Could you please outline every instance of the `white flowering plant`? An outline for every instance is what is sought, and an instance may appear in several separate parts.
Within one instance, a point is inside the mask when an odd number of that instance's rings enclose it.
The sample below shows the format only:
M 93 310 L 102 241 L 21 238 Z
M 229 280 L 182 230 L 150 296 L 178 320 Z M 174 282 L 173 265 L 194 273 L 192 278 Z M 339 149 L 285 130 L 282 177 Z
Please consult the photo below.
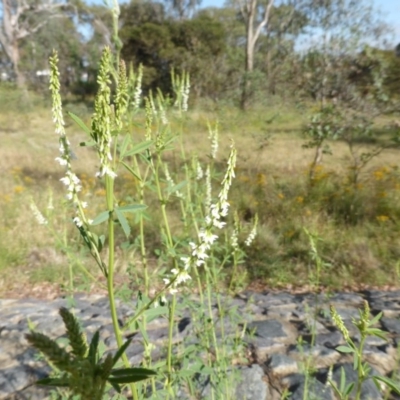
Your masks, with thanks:
M 189 383 L 191 376 L 181 377 L 179 365 L 188 362 L 189 352 L 184 352 L 183 359 L 177 359 L 173 349 L 176 314 L 179 310 L 176 299 L 192 292 L 195 284 L 202 303 L 209 303 L 205 310 L 197 309 L 198 320 L 207 320 L 211 330 L 204 332 L 203 343 L 213 342 L 213 348 L 218 349 L 212 307 L 215 295 L 220 308 L 221 319 L 225 314 L 220 295 L 223 278 L 222 269 L 228 257 L 220 259 L 221 248 L 228 254 L 231 250 L 230 244 L 226 247 L 226 234 L 222 233 L 230 222 L 228 194 L 235 176 L 236 150 L 232 141 L 225 171 L 222 176 L 216 173 L 214 162 L 218 145 L 218 125 L 216 123 L 211 145 L 212 159 L 205 166 L 197 154 L 187 159 L 181 150 L 183 179 L 171 168 L 164 155 L 171 147 L 177 135 L 172 131 L 169 113 L 170 107 L 176 107 L 179 112 L 174 116 L 181 122 L 187 109 L 190 83 L 188 74 L 179 75 L 172 73 L 172 83 L 175 90 L 175 104 L 158 92 L 156 96 L 150 94 L 142 100 L 141 96 L 142 66 L 136 72 L 114 57 L 110 49 L 105 48 L 100 61 L 98 76 L 98 90 L 90 123 L 86 124 L 78 115 L 70 112 L 69 116 L 87 137 L 80 145 L 95 150 L 97 166 L 93 174 L 99 186 L 104 188 L 104 208 L 93 217 L 91 197 L 83 196 L 83 184 L 74 169 L 74 159 L 66 129 L 60 92 L 57 52 L 50 59 L 51 72 L 50 87 L 53 103 L 52 111 L 60 152 L 56 160 L 65 173 L 60 181 L 64 188 L 70 219 L 105 279 L 114 331 L 118 348 L 124 350 L 123 339 L 127 332 L 140 330 L 145 337 L 146 326 L 155 315 L 163 315 L 169 320 L 168 339 L 165 345 L 165 363 L 158 366 L 157 375 L 149 374 L 150 383 L 131 383 L 128 388 L 135 400 L 141 398 L 150 390 L 156 395 L 161 381 L 167 398 L 175 398 L 177 381 Z M 122 234 L 140 254 L 143 280 L 134 283 L 141 288 L 134 315 L 121 328 L 117 317 L 115 275 L 116 253 Z M 160 220 L 152 222 L 159 226 L 161 248 L 158 253 L 158 262 L 163 268 L 150 270 L 146 230 L 150 216 L 146 211 L 146 200 L 155 196 L 158 200 Z M 226 379 L 231 355 L 222 347 L 207 356 L 204 366 L 211 372 L 215 367 L 218 372 L 212 379 L 226 394 L 230 386 Z M 117 190 L 121 175 L 129 173 L 137 183 L 134 194 L 120 199 Z M 181 215 L 182 232 L 179 236 L 173 233 L 170 212 L 178 203 Z M 144 338 L 144 358 L 140 367 L 151 371 L 153 367 L 151 356 L 154 344 Z M 48 226 L 48 219 L 32 201 L 31 210 L 39 224 Z M 138 135 L 137 127 L 131 123 L 133 117 L 141 118 L 144 112 L 143 136 Z M 121 351 L 121 361 L 124 368 L 132 368 L 125 353 Z M 212 185 L 217 178 L 220 182 L 220 189 L 214 197 Z M 249 245 L 255 234 L 255 230 L 248 238 Z M 87 271 L 93 281 L 99 280 Z M 73 293 L 73 278 L 71 273 L 71 289 Z M 241 334 L 234 339 L 237 344 Z M 98 234 L 104 225 L 103 234 Z M 125 198 L 132 198 L 128 204 Z M 192 370 L 195 375 L 200 370 Z

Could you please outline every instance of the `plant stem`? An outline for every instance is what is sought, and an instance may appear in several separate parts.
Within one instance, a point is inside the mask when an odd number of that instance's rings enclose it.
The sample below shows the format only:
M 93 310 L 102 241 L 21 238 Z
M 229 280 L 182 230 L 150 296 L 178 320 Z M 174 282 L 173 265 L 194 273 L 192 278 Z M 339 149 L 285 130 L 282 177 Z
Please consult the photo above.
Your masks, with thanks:
M 121 332 L 119 326 L 114 293 L 114 278 L 115 250 L 115 242 L 113 212 L 114 180 L 110 176 L 106 175 L 106 196 L 107 208 L 109 212 L 108 226 L 109 256 L 107 276 L 107 286 L 110 309 L 114 332 L 119 349 L 123 344 Z M 131 383 L 130 386 L 134 400 L 138 400 L 138 397 L 135 384 Z M 124 352 L 122 359 L 126 368 L 130 368 L 129 360 Z

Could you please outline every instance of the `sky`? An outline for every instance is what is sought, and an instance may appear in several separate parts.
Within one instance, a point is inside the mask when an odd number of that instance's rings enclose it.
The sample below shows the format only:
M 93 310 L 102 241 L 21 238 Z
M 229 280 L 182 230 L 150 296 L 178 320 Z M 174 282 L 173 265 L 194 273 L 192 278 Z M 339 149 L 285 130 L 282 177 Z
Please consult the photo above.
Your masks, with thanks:
M 389 39 L 393 46 L 400 43 L 400 0 L 373 0 L 373 3 L 380 12 L 383 18 L 393 29 L 394 33 L 393 37 Z M 225 0 L 202 0 L 201 5 L 202 7 L 215 6 L 219 7 L 224 4 Z

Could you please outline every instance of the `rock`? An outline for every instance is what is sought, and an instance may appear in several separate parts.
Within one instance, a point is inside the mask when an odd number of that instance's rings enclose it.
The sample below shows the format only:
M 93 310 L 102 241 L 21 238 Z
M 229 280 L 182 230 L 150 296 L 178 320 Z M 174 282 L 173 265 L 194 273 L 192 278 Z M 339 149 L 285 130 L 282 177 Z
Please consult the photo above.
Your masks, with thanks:
M 178 356 L 183 349 L 182 342 L 194 348 L 193 362 L 206 359 L 217 350 L 213 345 L 205 347 L 198 334 L 214 325 L 218 346 L 229 337 L 231 342 L 226 345 L 226 351 L 235 354 L 238 338 L 241 334 L 247 348 L 250 365 L 243 364 L 228 367 L 227 374 L 229 395 L 223 395 L 221 400 L 230 398 L 252 400 L 279 400 L 286 389 L 292 393 L 291 400 L 303 400 L 305 392 L 308 400 L 331 400 L 336 399 L 328 381 L 329 370 L 332 370 L 332 379 L 338 383 L 340 379 L 340 368 L 344 367 L 348 381 L 357 379 L 350 355 L 336 351 L 337 346 L 344 344 L 344 339 L 329 317 L 329 304 L 334 305 L 357 344 L 361 337 L 350 320 L 357 318 L 364 301 L 368 300 L 373 316 L 383 310 L 384 316 L 376 326 L 388 332 L 388 341 L 375 337 L 366 338 L 363 360 L 373 366 L 372 373 L 392 376 L 397 370 L 397 348 L 400 341 L 400 291 L 392 292 L 367 291 L 360 293 L 335 293 L 329 296 L 322 294 L 292 294 L 284 292 L 254 293 L 247 291 L 232 299 L 227 296 L 221 298 L 223 312 L 219 311 L 214 301 L 211 320 L 207 310 L 195 294 L 191 296 L 197 315 L 185 308 L 183 298 L 177 301 L 176 327 L 173 338 L 173 356 Z M 34 299 L 15 300 L 9 299 L 0 300 L 0 400 L 48 399 L 48 392 L 33 385 L 34 380 L 47 376 L 50 370 L 43 362 L 37 360 L 35 352 L 28 345 L 23 335 L 29 331 L 29 323 L 52 338 L 65 338 L 65 330 L 58 312 L 59 307 L 71 305 L 89 339 L 100 328 L 100 336 L 105 345 L 106 352 L 115 352 L 117 345 L 114 337 L 107 299 L 98 295 L 77 295 L 72 303 L 65 299 L 57 299 L 47 302 Z M 152 346 L 151 355 L 154 362 L 165 357 L 165 344 L 168 338 L 168 328 L 165 316 L 160 316 L 148 322 L 146 339 Z M 125 335 L 133 340 L 127 350 L 128 359 L 133 366 L 140 366 L 143 359 L 145 339 L 140 332 L 132 330 Z M 204 400 L 210 398 L 213 382 L 206 373 L 193 376 L 192 382 Z M 119 300 L 117 306 L 120 327 L 135 313 L 136 302 L 123 303 Z M 362 387 L 362 400 L 378 400 L 383 398 L 370 377 Z M 175 398 L 179 400 L 191 400 L 186 387 L 181 386 Z M 306 378 L 303 372 L 306 365 L 311 375 Z

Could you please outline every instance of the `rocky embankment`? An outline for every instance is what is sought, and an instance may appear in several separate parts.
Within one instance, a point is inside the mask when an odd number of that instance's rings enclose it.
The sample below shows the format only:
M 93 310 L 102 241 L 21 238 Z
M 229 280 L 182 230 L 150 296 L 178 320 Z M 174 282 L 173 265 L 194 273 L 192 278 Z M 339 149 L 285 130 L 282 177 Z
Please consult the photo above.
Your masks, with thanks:
M 397 372 L 399 364 L 398 344 L 400 336 L 400 291 L 384 292 L 370 290 L 360 293 L 336 293 L 329 296 L 310 294 L 292 294 L 284 292 L 274 292 L 258 293 L 246 292 L 235 298 L 225 300 L 225 307 L 236 307 L 246 325 L 244 340 L 247 344 L 249 365 L 233 366 L 240 376 L 233 399 L 273 400 L 282 398 L 283 393 L 291 392 L 291 400 L 302 400 L 305 386 L 304 366 L 307 361 L 314 371 L 307 384 L 307 399 L 323 400 L 334 399 L 333 392 L 326 380 L 330 372 L 334 380 L 339 381 L 341 368 L 344 367 L 348 381 L 356 379 L 350 358 L 336 351 L 336 347 L 344 343 L 341 334 L 334 326 L 329 316 L 329 306 L 334 304 L 356 342 L 360 339 L 356 329 L 351 325 L 351 318 L 358 318 L 358 309 L 363 307 L 363 301 L 368 300 L 372 316 L 383 311 L 383 317 L 377 326 L 388 333 L 389 341 L 373 337 L 367 340 L 363 359 L 372 367 L 371 372 L 391 376 Z M 28 332 L 28 319 L 36 330 L 55 338 L 62 336 L 65 332 L 57 309 L 67 306 L 67 299 L 58 299 L 51 301 L 31 299 L 17 300 L 5 299 L 0 301 L 0 399 L 47 399 L 47 393 L 31 384 L 37 379 L 46 376 L 49 370 L 42 361 L 38 361 L 34 350 L 29 347 L 23 335 Z M 99 296 L 77 296 L 74 310 L 88 336 L 101 327 L 101 336 L 109 350 L 115 347 L 106 298 Z M 163 345 L 167 337 L 167 324 L 165 319 L 157 318 L 148 325 L 149 340 L 155 345 L 154 357 L 161 357 Z M 187 339 L 195 341 L 190 313 L 183 311 L 176 334 L 175 342 Z M 140 334 L 134 335 L 127 353 L 132 365 L 139 365 L 143 350 Z M 362 399 L 376 400 L 383 399 L 370 378 L 363 386 Z M 134 313 L 132 304 L 120 303 L 118 308 L 121 323 Z M 233 332 L 238 327 L 225 317 L 226 333 Z M 207 380 L 202 379 L 203 398 L 208 398 L 209 388 Z M 181 399 L 190 399 L 182 390 Z M 317 334 L 313 339 L 311 326 Z M 218 318 L 216 306 L 213 314 Z

